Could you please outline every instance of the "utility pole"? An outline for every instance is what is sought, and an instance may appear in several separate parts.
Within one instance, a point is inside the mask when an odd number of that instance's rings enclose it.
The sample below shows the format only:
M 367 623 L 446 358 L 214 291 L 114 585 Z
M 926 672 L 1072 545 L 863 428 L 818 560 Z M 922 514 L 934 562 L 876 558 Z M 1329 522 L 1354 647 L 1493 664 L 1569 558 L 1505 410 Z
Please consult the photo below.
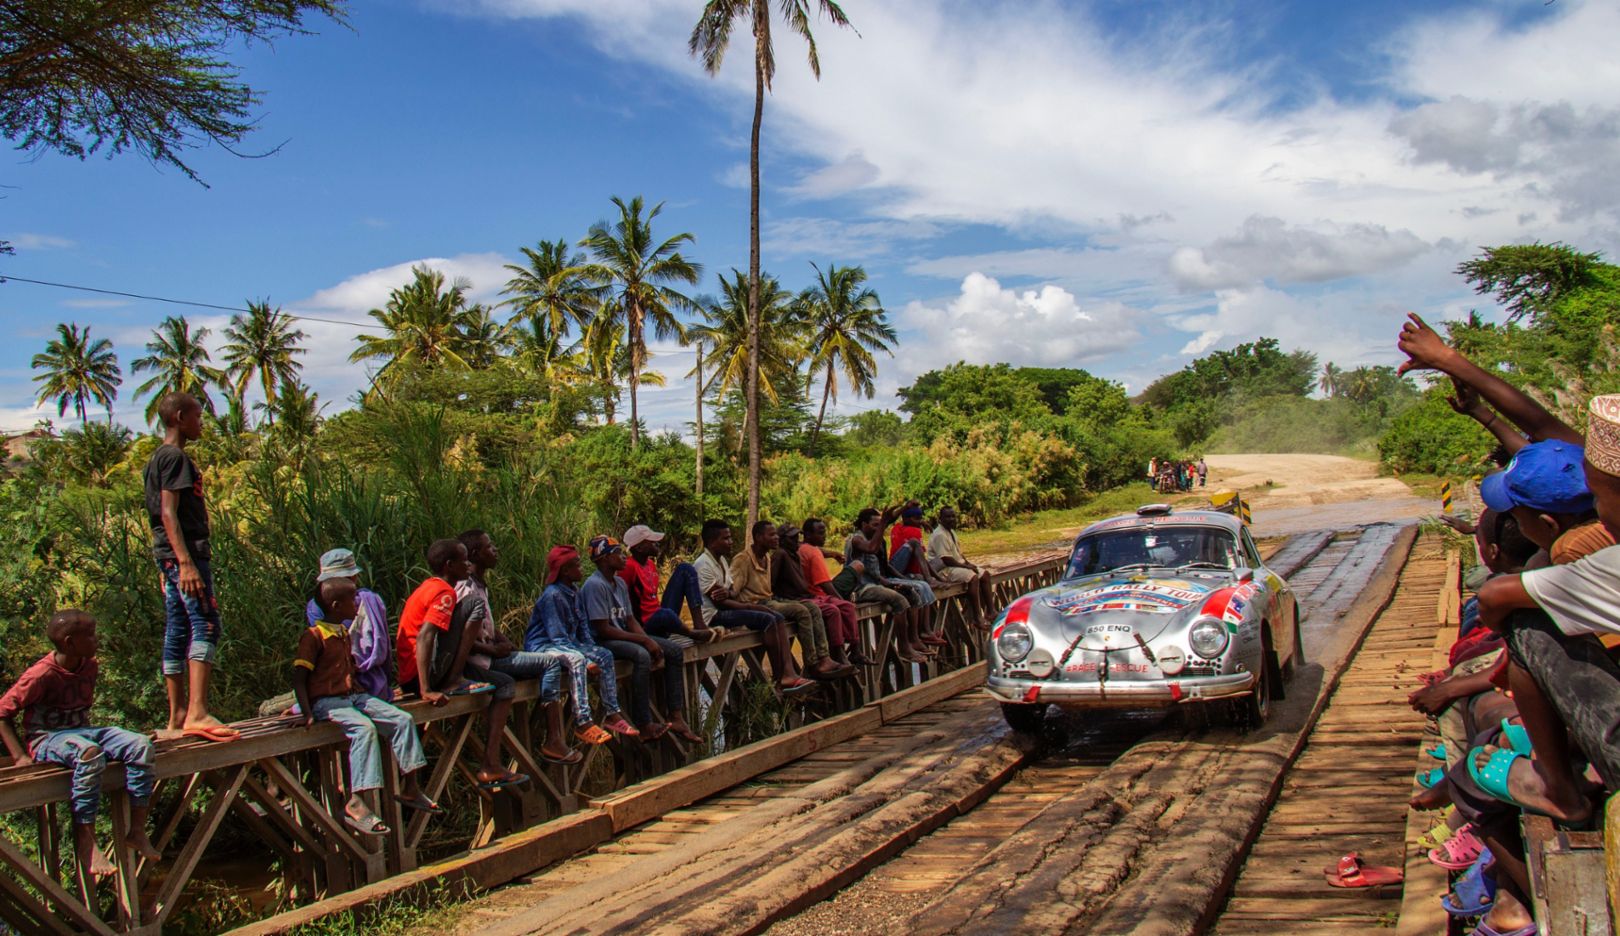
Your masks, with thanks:
M 698 342 L 696 348 L 696 446 L 695 487 L 697 499 L 701 502 L 704 489 L 704 427 L 703 406 L 704 384 L 703 366 L 704 362 L 704 350 L 702 342 Z

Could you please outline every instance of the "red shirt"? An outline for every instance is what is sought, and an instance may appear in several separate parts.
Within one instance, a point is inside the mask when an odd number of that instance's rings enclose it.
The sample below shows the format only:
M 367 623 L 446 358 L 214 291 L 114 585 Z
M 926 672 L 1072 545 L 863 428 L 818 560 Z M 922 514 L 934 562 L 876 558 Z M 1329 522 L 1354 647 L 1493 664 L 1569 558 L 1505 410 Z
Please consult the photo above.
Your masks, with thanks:
M 436 576 L 427 580 L 410 595 L 404 606 L 395 643 L 397 658 L 399 683 L 405 684 L 415 681 L 418 677 L 416 659 L 418 636 L 424 623 L 443 631 L 448 632 L 457 598 L 454 587 L 447 581 Z
M 93 701 L 98 664 L 94 658 L 83 661 L 77 671 L 69 670 L 57 663 L 54 652 L 49 652 L 23 672 L 17 681 L 0 699 L 0 718 L 11 719 L 22 714 L 24 740 L 31 750 L 39 737 L 52 732 L 85 727 L 89 724 L 89 710 Z
M 818 587 L 827 583 L 832 580 L 825 558 L 820 547 L 804 543 L 799 546 L 799 556 L 804 573 L 811 586 Z
M 898 524 L 891 529 L 891 546 L 890 559 L 906 543 L 913 540 L 922 541 L 922 529 L 918 526 Z M 902 573 L 920 574 L 923 570 L 920 559 L 914 558 L 909 568 L 897 570 Z
M 625 565 L 618 574 L 625 582 L 632 600 L 638 611 L 639 620 L 643 623 L 662 608 L 659 598 L 659 573 L 656 563 L 650 559 L 643 564 L 632 556 L 628 556 Z

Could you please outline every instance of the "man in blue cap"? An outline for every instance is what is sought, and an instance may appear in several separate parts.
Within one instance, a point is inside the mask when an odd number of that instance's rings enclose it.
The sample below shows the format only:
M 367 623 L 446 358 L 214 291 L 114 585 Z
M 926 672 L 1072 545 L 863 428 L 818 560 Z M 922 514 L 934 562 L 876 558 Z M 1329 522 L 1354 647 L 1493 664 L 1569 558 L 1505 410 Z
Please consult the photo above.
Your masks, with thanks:
M 1525 536 L 1542 549 L 1551 552 L 1559 538 L 1596 518 L 1593 494 L 1587 484 L 1583 466 L 1584 449 L 1580 446 L 1554 439 L 1524 445 L 1503 471 L 1486 477 L 1481 484 L 1481 497 L 1487 507 L 1500 512 L 1511 511 Z M 1548 563 L 1532 561 L 1532 567 Z

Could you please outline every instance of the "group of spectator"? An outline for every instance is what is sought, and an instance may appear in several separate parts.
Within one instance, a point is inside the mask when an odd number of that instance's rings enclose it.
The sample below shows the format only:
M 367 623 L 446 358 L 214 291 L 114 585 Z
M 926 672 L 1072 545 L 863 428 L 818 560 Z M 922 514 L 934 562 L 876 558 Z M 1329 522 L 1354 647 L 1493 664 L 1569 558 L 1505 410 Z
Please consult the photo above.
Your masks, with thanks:
M 1497 375 L 1473 364 L 1414 314 L 1398 339 L 1409 360 L 1401 368 L 1438 370 L 1453 381 L 1452 408 L 1476 420 L 1499 440 L 1503 469 L 1483 478 L 1479 490 L 1486 509 L 1475 522 L 1451 522 L 1475 537 L 1480 563 L 1465 585 L 1470 590 L 1447 669 L 1429 675 L 1409 699 L 1413 707 L 1436 718 L 1443 743 L 1430 753 L 1437 765 L 1419 774 L 1418 808 L 1444 808 L 1443 819 L 1425 836 L 1430 859 L 1457 874 L 1443 905 L 1454 916 L 1479 918 L 1473 931 L 1481 936 L 1529 936 L 1535 932 L 1520 813 L 1541 813 L 1570 828 L 1589 825 L 1620 778 L 1620 599 L 1620 394 L 1592 398 L 1584 435 Z
M 1149 482 L 1158 493 L 1184 493 L 1192 490 L 1194 486 L 1205 487 L 1208 470 L 1202 455 L 1195 460 L 1174 460 L 1155 456 L 1150 459 L 1147 476 Z
M 920 503 L 862 511 L 841 552 L 827 548 L 827 523 L 811 517 L 799 525 L 755 522 L 741 552 L 728 522 L 710 519 L 700 528 L 702 547 L 691 563 L 663 563 L 666 534 L 642 525 L 590 539 L 584 550 L 560 544 L 548 552 L 544 588 L 534 603 L 520 646 L 501 632 L 486 583 L 500 562 L 499 545 L 488 531 L 474 529 L 430 543 L 425 555 L 430 575 L 410 593 L 393 628 L 383 598 L 360 583 L 364 573 L 351 549 L 335 548 L 320 557 L 290 674 L 291 692 L 266 704 L 267 711 L 302 725 L 337 723 L 350 743 L 343 821 L 362 836 L 388 833 L 374 798 L 384 785 L 380 743 L 388 743 L 400 772 L 399 804 L 431 815 L 443 811 L 417 781 L 426 759 L 414 720 L 395 703 L 414 696 L 435 707 L 457 696 L 488 694 L 487 727 L 474 780 L 482 792 L 528 784 L 530 777 L 507 767 L 501 751 L 519 680 L 536 680 L 546 731 L 534 754 L 548 764 L 577 765 L 584 755 L 571 744 L 600 745 L 613 739 L 705 741 L 686 721 L 685 652 L 736 630 L 760 632 L 778 691 L 797 696 L 825 682 L 858 678 L 884 654 L 863 644 L 856 603 L 874 601 L 893 616 L 896 655 L 907 663 L 928 662 L 947 643 L 927 609 L 946 582 L 965 586 L 970 620 L 982 627 L 992 602 L 987 574 L 964 557 L 956 537 L 957 511 L 946 506 L 925 538 Z M 147 734 L 89 724 L 97 674 L 97 623 L 87 611 L 59 611 L 45 628 L 54 649 L 32 665 L 0 699 L 0 738 L 16 766 L 48 762 L 72 770 L 71 812 L 81 876 L 104 876 L 116 870 L 94 840 L 102 777 L 108 761 L 122 764 L 133 813 L 124 844 L 149 861 L 161 857 L 145 832 L 153 786 L 153 744 Z M 184 449 L 200 436 L 202 407 L 188 394 L 173 393 L 159 402 L 166 437 L 143 472 L 155 560 L 163 583 L 166 618 L 162 665 L 170 716 L 155 738 L 235 741 L 241 733 L 210 714 L 208 692 L 222 628 L 213 586 L 204 477 Z M 628 663 L 629 713 L 622 709 L 615 666 Z M 587 688 L 594 676 L 602 717 L 594 715 Z M 655 669 L 661 712 L 653 711 Z

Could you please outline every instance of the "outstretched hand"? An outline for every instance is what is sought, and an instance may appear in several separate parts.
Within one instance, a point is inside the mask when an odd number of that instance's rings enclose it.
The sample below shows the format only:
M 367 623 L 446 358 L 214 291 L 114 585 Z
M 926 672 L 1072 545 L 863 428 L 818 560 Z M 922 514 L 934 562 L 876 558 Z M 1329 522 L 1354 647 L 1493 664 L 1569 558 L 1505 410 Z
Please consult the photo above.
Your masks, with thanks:
M 1397 373 L 1404 375 L 1410 371 L 1426 369 L 1444 370 L 1443 361 L 1454 352 L 1440 335 L 1415 313 L 1408 313 L 1408 320 L 1403 326 L 1397 342 L 1399 350 L 1409 358 L 1399 366 Z
M 1447 397 L 1447 402 L 1455 412 L 1461 415 L 1472 415 L 1481 404 L 1481 399 L 1477 389 L 1452 377 L 1453 393 Z

